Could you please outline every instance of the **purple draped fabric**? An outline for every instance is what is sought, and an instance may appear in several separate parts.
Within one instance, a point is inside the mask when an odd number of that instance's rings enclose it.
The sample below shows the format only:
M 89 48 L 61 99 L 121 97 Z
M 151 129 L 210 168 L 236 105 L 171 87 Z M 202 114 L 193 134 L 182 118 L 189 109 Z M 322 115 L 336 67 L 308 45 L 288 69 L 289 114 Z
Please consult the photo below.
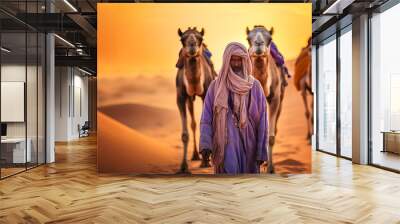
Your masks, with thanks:
M 238 174 L 241 173 L 259 173 L 259 168 L 258 161 L 267 161 L 268 127 L 266 105 L 266 100 L 260 83 L 256 79 L 246 100 L 248 118 L 247 125 L 241 129 L 237 127 L 231 108 L 228 110 L 227 119 L 228 142 L 225 148 L 223 167 L 215 169 L 216 173 Z M 212 151 L 213 142 L 213 113 L 215 93 L 214 84 L 214 80 L 210 85 L 207 92 L 203 108 L 200 125 L 200 152 L 207 149 Z
M 270 47 L 270 51 L 272 56 L 275 60 L 276 64 L 280 67 L 284 64 L 284 58 L 280 52 L 279 51 L 277 47 L 274 43 L 275 42 L 271 42 Z

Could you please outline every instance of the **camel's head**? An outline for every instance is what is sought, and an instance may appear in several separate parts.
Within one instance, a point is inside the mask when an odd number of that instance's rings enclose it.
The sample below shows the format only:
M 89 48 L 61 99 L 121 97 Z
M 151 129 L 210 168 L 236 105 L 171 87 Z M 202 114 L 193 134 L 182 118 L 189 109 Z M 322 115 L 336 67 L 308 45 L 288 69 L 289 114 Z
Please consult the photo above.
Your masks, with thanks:
M 269 48 L 270 44 L 272 40 L 273 28 L 269 30 L 267 30 L 264 26 L 260 25 L 256 25 L 251 31 L 247 26 L 246 30 L 247 38 L 250 48 L 250 52 L 251 56 L 262 56 L 266 54 Z
M 203 40 L 204 33 L 204 29 L 202 27 L 201 31 L 198 31 L 196 27 L 191 28 L 190 26 L 186 31 L 182 32 L 180 28 L 178 30 L 178 34 L 180 37 L 183 49 L 183 53 L 184 53 L 186 57 L 195 57 L 201 55 L 201 48 Z

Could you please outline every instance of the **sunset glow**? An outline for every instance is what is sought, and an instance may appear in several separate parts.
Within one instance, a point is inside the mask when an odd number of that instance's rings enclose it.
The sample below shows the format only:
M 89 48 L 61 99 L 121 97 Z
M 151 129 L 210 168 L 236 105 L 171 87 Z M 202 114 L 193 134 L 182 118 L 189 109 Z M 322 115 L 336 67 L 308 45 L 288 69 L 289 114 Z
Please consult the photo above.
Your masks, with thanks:
M 174 4 L 158 4 L 150 3 L 128 4 L 119 4 L 99 3 L 98 8 L 98 68 L 99 78 L 106 77 L 141 75 L 156 75 L 175 76 L 176 72 L 175 64 L 181 44 L 177 32 L 178 28 L 185 30 L 189 27 L 195 26 L 199 29 L 204 28 L 205 32 L 204 40 L 213 54 L 212 59 L 218 72 L 221 65 L 223 51 L 228 42 L 237 41 L 248 46 L 245 30 L 247 26 L 251 28 L 255 25 L 265 25 L 268 29 L 274 27 L 273 40 L 287 60 L 294 60 L 311 35 L 311 4 L 264 4 L 254 3 L 232 4 L 223 3 L 219 4 Z

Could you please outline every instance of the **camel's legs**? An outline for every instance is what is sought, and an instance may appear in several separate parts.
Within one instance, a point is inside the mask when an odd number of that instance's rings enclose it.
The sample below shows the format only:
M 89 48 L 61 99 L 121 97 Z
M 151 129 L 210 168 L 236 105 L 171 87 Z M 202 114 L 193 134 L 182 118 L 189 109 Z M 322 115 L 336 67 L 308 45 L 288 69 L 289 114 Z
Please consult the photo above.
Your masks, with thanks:
M 278 112 L 276 120 L 275 135 L 276 135 L 278 131 L 278 127 L 277 126 L 280 116 L 282 109 L 283 102 L 285 90 L 286 87 L 282 84 L 281 85 L 281 91 L 280 100 Z
M 308 102 L 307 86 L 306 79 L 307 77 L 305 76 L 301 81 L 300 85 L 301 91 L 301 93 L 305 109 L 305 115 L 307 123 L 307 133 L 306 138 L 309 142 L 311 138 L 311 133 L 312 125 L 310 121 L 311 117 L 311 113 Z
M 278 113 L 279 113 L 280 104 L 281 98 L 280 100 L 280 95 L 276 95 L 271 101 L 271 102 L 269 105 L 269 137 L 270 135 L 269 141 L 270 139 L 269 144 L 274 145 L 275 141 L 274 141 L 275 139 L 274 138 L 276 134 L 276 130 Z M 272 139 L 270 138 L 273 137 Z
M 309 69 L 308 76 L 308 87 L 309 85 L 308 91 L 311 97 L 311 106 L 309 107 L 310 113 L 310 121 L 309 121 L 311 129 L 310 131 L 310 135 L 312 135 L 314 132 L 313 123 L 314 125 L 314 95 L 312 91 L 312 75 L 310 71 L 312 69 Z M 310 141 L 311 143 L 311 138 Z
M 273 147 L 275 143 L 276 127 L 277 123 L 277 116 L 279 111 L 280 101 L 280 94 L 277 94 L 271 101 L 271 102 L 269 106 L 269 142 L 268 155 L 269 153 L 268 162 L 268 166 L 267 170 L 270 174 L 274 172 L 273 161 Z
M 193 135 L 193 146 L 194 144 L 192 157 L 191 159 L 192 161 L 196 160 L 200 160 L 199 154 L 197 149 L 196 136 L 196 124 L 194 112 L 194 97 L 192 98 L 188 98 L 187 103 L 188 103 L 188 107 L 191 117 L 191 127 Z
M 304 88 L 301 92 L 303 100 L 303 101 L 305 108 L 305 114 L 307 122 L 307 134 L 306 138 L 308 141 L 311 137 L 311 132 L 310 115 L 311 117 L 310 110 L 308 104 L 307 93 L 305 89 Z
M 273 158 L 272 160 L 273 152 L 272 154 L 273 148 L 275 146 L 271 145 L 268 145 L 268 156 L 267 169 L 267 173 L 274 173 Z
M 311 135 L 314 134 L 314 127 L 313 129 L 314 125 L 313 127 L 314 123 L 314 100 L 313 96 L 314 97 L 313 93 L 311 93 L 311 98 L 312 96 L 311 101 L 311 116 L 310 120 L 311 128 Z
M 177 100 L 177 104 L 180 112 L 182 128 L 182 133 L 181 138 L 184 145 L 184 150 L 182 163 L 180 169 L 178 173 L 190 173 L 187 162 L 187 152 L 189 137 L 187 123 L 186 107 L 186 103 L 187 97 L 184 95 L 179 95 L 179 93 L 178 92 Z

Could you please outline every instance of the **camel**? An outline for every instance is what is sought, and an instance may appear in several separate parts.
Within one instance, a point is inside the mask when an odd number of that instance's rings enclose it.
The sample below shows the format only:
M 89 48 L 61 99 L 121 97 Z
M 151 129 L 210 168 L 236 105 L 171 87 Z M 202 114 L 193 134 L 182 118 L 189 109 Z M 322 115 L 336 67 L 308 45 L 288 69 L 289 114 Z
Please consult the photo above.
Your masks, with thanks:
M 301 93 L 306 111 L 305 114 L 307 122 L 307 134 L 306 139 L 308 140 L 308 144 L 311 144 L 311 137 L 313 133 L 313 98 L 312 85 L 311 62 L 311 38 L 309 38 L 307 46 L 302 49 L 297 59 L 296 60 L 295 65 L 294 82 L 296 87 Z M 311 95 L 311 106 L 308 102 L 308 96 Z
M 196 121 L 194 115 L 194 101 L 197 95 L 204 101 L 208 88 L 211 82 L 217 75 L 214 69 L 211 61 L 207 55 L 209 52 L 205 44 L 203 43 L 204 29 L 199 32 L 196 27 L 192 28 L 189 27 L 186 31 L 182 32 L 180 28 L 178 30 L 178 34 L 182 43 L 182 47 L 179 54 L 179 58 L 176 66 L 178 69 L 176 77 L 177 103 L 180 112 L 182 128 L 181 140 L 182 140 L 184 147 L 183 159 L 180 168 L 179 173 L 190 173 L 187 162 L 187 154 L 189 138 L 187 123 L 186 105 L 191 115 L 191 127 L 193 135 L 194 150 L 193 151 L 192 160 L 200 160 L 199 153 L 197 149 L 196 134 Z M 208 167 L 210 166 L 208 158 L 203 158 L 201 165 L 201 167 Z
M 248 43 L 250 44 L 249 52 L 252 63 L 254 76 L 261 84 L 267 100 L 268 118 L 269 125 L 268 130 L 269 137 L 268 156 L 268 163 L 267 172 L 273 173 L 274 171 L 272 156 L 273 147 L 275 143 L 275 137 L 277 133 L 277 124 L 282 108 L 282 101 L 284 96 L 285 88 L 284 79 L 285 77 L 282 70 L 276 64 L 270 52 L 270 44 L 272 40 L 273 28 L 268 30 L 263 26 L 257 25 L 251 30 L 247 27 L 246 31 Z

